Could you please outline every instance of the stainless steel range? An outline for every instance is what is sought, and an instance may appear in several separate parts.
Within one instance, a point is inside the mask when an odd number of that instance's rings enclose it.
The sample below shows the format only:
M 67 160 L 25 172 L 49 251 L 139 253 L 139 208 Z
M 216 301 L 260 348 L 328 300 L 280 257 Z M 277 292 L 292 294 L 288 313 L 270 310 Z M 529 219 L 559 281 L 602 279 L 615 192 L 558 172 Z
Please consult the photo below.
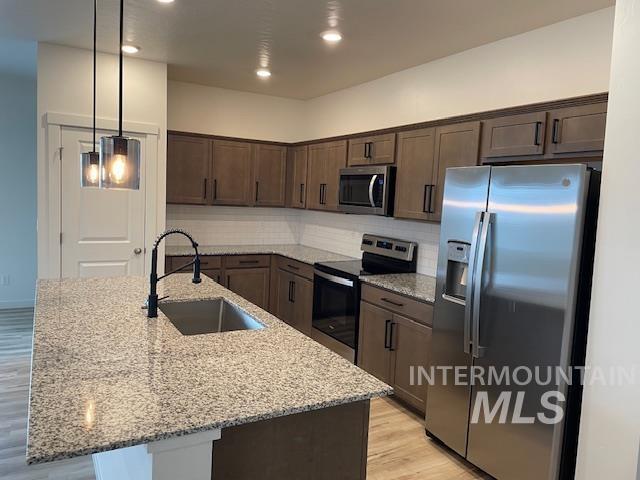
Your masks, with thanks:
M 416 272 L 417 244 L 413 242 L 368 234 L 364 234 L 361 244 L 363 256 L 360 260 L 315 263 L 312 338 L 354 363 L 357 356 L 358 322 L 360 297 L 360 276 L 393 273 L 411 273 Z

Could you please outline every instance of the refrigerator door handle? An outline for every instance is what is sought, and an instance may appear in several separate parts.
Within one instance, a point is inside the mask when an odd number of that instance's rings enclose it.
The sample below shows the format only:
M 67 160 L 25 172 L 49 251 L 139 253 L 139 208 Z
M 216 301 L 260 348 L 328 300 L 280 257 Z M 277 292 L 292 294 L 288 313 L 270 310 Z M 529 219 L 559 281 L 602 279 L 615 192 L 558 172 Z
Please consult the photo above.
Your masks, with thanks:
M 484 355 L 486 348 L 480 345 L 480 300 L 485 256 L 490 225 L 494 220 L 496 214 L 485 212 L 478 248 L 478 255 L 475 272 L 474 285 L 474 295 L 472 321 L 473 357 L 480 358 Z
M 473 231 L 471 239 L 471 244 L 468 267 L 465 304 L 464 321 L 464 352 L 468 354 L 471 353 L 471 327 L 474 285 L 475 271 L 476 256 L 478 248 L 478 239 L 483 221 L 486 212 L 480 211 L 476 213 Z

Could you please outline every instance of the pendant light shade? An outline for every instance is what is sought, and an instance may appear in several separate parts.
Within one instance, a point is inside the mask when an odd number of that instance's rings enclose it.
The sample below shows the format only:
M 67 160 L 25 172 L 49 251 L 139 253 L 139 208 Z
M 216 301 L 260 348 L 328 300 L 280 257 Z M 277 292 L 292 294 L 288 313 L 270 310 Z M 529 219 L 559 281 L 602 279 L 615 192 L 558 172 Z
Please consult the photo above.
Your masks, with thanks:
M 99 187 L 100 183 L 100 157 L 98 152 L 93 151 L 91 152 L 86 152 L 81 154 L 81 187 Z
M 109 189 L 113 188 L 138 190 L 140 186 L 140 141 L 123 136 L 123 54 L 122 50 L 123 38 L 124 0 L 120 0 L 120 32 L 119 65 L 119 126 L 118 135 L 102 137 L 100 143 L 100 160 L 102 167 L 102 174 L 100 178 L 100 187 Z
M 106 137 L 102 137 L 100 143 L 100 155 L 103 165 L 102 188 L 117 188 L 138 190 L 140 186 L 140 142 L 136 139 L 120 136 L 110 136 Z
M 97 14 L 97 0 L 94 0 L 93 25 L 93 135 L 92 152 L 81 153 L 80 172 L 81 170 L 81 187 L 99 187 L 101 174 L 100 156 L 96 149 L 96 36 Z

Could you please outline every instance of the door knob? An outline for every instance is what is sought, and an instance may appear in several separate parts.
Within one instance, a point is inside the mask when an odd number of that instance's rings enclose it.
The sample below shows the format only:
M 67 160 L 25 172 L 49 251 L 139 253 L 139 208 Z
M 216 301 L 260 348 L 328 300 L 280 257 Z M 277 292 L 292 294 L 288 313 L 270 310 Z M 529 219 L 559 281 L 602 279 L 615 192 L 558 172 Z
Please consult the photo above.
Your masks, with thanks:
M 142 249 L 138 247 L 134 249 L 134 254 L 137 255 L 141 254 L 142 253 Z

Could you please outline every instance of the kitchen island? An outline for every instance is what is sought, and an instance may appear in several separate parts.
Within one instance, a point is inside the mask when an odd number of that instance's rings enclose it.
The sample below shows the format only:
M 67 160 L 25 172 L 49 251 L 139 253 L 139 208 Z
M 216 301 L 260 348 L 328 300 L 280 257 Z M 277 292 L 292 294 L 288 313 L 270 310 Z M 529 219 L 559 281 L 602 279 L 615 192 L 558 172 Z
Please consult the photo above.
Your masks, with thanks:
M 101 479 L 122 477 L 124 471 L 138 478 L 162 479 L 177 475 L 183 479 L 226 478 L 249 478 L 252 474 L 247 465 L 264 466 L 262 478 L 331 478 L 332 471 L 353 472 L 339 478 L 365 478 L 366 453 L 369 399 L 393 393 L 391 388 L 246 300 L 208 279 L 195 286 L 189 274 L 176 274 L 160 282 L 158 294 L 174 301 L 222 298 L 251 314 L 265 328 L 198 335 L 182 335 L 161 311 L 156 319 L 148 319 L 142 305 L 147 296 L 148 282 L 142 277 L 42 280 L 38 283 L 34 330 L 27 457 L 28 463 L 39 463 L 92 454 Z

